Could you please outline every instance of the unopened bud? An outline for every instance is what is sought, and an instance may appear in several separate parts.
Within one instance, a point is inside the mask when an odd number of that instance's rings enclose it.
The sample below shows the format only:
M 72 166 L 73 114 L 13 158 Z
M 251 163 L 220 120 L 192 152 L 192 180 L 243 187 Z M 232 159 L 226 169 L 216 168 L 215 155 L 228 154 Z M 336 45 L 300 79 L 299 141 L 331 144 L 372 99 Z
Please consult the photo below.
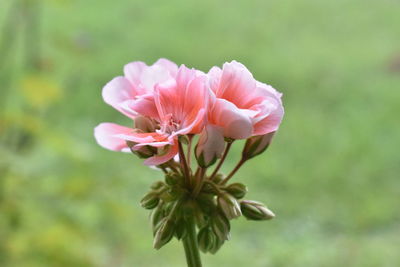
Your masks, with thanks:
M 157 181 L 153 183 L 150 187 L 151 189 L 156 190 L 157 190 L 165 186 L 165 183 L 161 181 Z
M 213 241 L 213 245 L 209 250 L 209 251 L 211 254 L 215 254 L 222 246 L 224 244 L 225 240 L 222 240 L 218 238 L 215 238 L 214 243 Z
M 254 136 L 247 139 L 245 146 L 242 152 L 243 159 L 244 158 L 249 159 L 254 157 L 262 153 L 267 149 L 270 144 L 275 133 L 276 132 L 272 132 L 264 135 Z
M 187 233 L 186 226 L 184 219 L 181 218 L 175 225 L 175 231 L 174 233 L 176 238 L 179 240 L 185 237 Z
M 201 192 L 197 197 L 197 202 L 199 206 L 203 213 L 208 214 L 213 210 L 217 207 L 216 206 L 215 195 L 213 194 Z
M 134 121 L 135 129 L 139 129 L 141 131 L 145 133 L 154 132 L 156 129 L 156 123 L 151 119 L 143 116 L 139 116 L 134 119 Z
M 161 204 L 156 207 L 156 208 L 152 210 L 150 217 L 151 224 L 153 232 L 153 234 L 154 236 L 159 228 L 160 228 L 162 220 L 163 220 L 164 216 L 164 212 L 163 210 L 164 206 Z
M 220 241 L 221 240 L 228 240 L 229 238 L 230 225 L 229 221 L 223 214 L 217 213 L 216 215 L 212 217 L 212 219 L 211 226 L 214 233 Z
M 231 184 L 225 188 L 226 192 L 233 196 L 237 199 L 241 199 L 242 198 L 246 195 L 247 191 L 248 191 L 246 186 L 244 184 L 238 183 L 235 183 Z
M 224 179 L 225 178 L 223 174 L 219 173 L 214 176 L 213 180 L 216 184 L 220 184 Z
M 217 158 L 220 158 L 224 150 L 225 144 L 224 138 L 222 133 L 222 129 L 220 127 L 212 125 L 207 125 L 203 130 L 200 135 L 198 143 L 195 149 L 195 155 L 198 162 L 199 166 L 206 168 L 212 165 L 216 162 Z
M 183 178 L 178 174 L 174 172 L 169 172 L 167 175 L 166 173 L 165 180 L 168 185 L 173 186 L 179 183 Z
M 140 158 L 148 158 L 153 156 L 157 153 L 156 149 L 150 146 L 137 146 L 138 143 L 127 141 L 127 145 L 130 149 L 132 153 L 136 155 Z
M 216 238 L 213 232 L 210 228 L 211 227 L 205 227 L 201 229 L 200 230 L 197 237 L 198 241 L 198 245 L 201 251 L 204 253 L 208 252 L 211 248 L 212 249 Z
M 254 201 L 246 200 L 242 201 L 241 201 L 240 205 L 241 209 L 242 212 L 245 217 L 250 220 L 269 220 L 275 217 L 275 214 L 264 205 L 262 203 Z
M 160 199 L 157 193 L 153 191 L 150 192 L 144 196 L 140 202 L 141 206 L 147 209 L 151 209 L 155 208 L 158 204 Z
M 230 220 L 241 216 L 241 212 L 239 204 L 236 199 L 232 196 L 228 194 L 223 194 L 219 196 L 218 197 L 218 204 L 221 209 L 227 218 Z
M 154 238 L 154 241 L 153 246 L 155 249 L 159 249 L 166 244 L 171 240 L 174 234 L 175 225 L 173 220 L 168 218 L 165 218 L 161 223 L 161 225 L 159 229 L 158 229 Z
M 216 185 L 214 184 L 215 185 L 210 184 L 213 182 L 208 182 L 210 183 L 205 183 L 202 187 L 201 192 L 203 193 L 210 194 L 214 194 L 214 195 L 218 194 L 218 189 Z

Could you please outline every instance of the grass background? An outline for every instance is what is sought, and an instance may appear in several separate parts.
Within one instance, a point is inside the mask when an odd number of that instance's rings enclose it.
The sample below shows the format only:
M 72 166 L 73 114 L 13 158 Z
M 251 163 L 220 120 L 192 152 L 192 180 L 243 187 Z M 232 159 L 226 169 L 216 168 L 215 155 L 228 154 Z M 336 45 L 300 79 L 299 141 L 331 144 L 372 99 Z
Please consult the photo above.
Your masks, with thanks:
M 142 60 L 150 64 L 162 57 L 206 71 L 211 67 L 235 59 L 245 64 L 258 80 L 269 83 L 284 93 L 285 118 L 269 150 L 243 167 L 234 180 L 248 184 L 250 191 L 247 197 L 265 202 L 278 215 L 273 221 L 260 223 L 239 219 L 233 223 L 232 238 L 216 256 L 202 255 L 205 266 L 383 266 L 400 266 L 400 179 L 400 122 L 400 2 L 392 0 L 211 1 L 170 1 L 18 0 L 2 0 L 0 6 L 0 266 L 185 266 L 182 245 L 175 240 L 159 251 L 152 250 L 152 238 L 147 212 L 137 204 L 152 182 L 161 178 L 161 174 L 144 166 L 132 155 L 107 151 L 96 145 L 92 130 L 99 122 L 110 121 L 125 124 L 129 122 L 101 100 L 101 89 L 104 84 L 121 73 L 123 65 L 130 61 Z M 237 159 L 233 154 L 225 167 L 225 172 L 233 167 Z M 238 154 L 241 148 L 238 144 L 234 149 Z

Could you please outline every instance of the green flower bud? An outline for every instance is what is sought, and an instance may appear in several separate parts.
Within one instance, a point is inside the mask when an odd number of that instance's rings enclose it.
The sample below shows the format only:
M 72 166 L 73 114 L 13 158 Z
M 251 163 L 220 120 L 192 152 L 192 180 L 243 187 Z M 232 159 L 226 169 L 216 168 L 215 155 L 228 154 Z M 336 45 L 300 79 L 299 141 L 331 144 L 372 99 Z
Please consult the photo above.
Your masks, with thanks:
M 214 255 L 222 246 L 224 244 L 225 240 L 222 240 L 216 237 L 215 238 L 215 239 L 212 246 L 209 250 L 210 253 Z
M 157 193 L 153 191 L 150 192 L 144 196 L 140 202 L 141 206 L 147 209 L 151 209 L 155 208 L 158 204 L 160 199 Z
M 233 196 L 237 199 L 243 198 L 246 194 L 248 190 L 247 191 L 247 187 L 243 184 L 239 183 L 234 183 L 232 184 L 231 184 L 225 188 L 226 192 Z
M 184 177 L 182 177 L 178 174 L 174 172 L 169 172 L 167 175 L 166 173 L 165 180 L 168 185 L 173 186 L 179 183 L 183 178 Z
M 214 183 L 219 184 L 220 184 L 220 181 L 221 183 L 224 179 L 225 178 L 223 174 L 219 173 L 215 175 L 213 179 Z
M 230 232 L 230 225 L 229 221 L 223 214 L 217 213 L 212 217 L 211 224 L 211 226 L 214 233 L 217 237 L 218 239 L 223 240 L 228 240 L 230 237 L 229 230 Z
M 211 248 L 212 250 L 216 237 L 210 227 L 205 227 L 199 230 L 197 238 L 198 240 L 198 245 L 201 251 L 204 253 L 208 252 Z
M 227 218 L 230 220 L 241 216 L 242 212 L 241 214 L 240 206 L 236 199 L 232 196 L 228 194 L 223 194 L 217 197 L 218 205 L 221 209 Z
M 136 155 L 140 158 L 141 158 L 145 159 L 153 156 L 157 153 L 156 149 L 150 146 L 144 146 L 136 148 L 135 145 L 137 145 L 137 143 L 129 141 L 126 141 L 127 145 L 130 149 L 132 153 Z
M 153 247 L 158 250 L 159 249 L 166 244 L 171 240 L 174 234 L 175 230 L 175 224 L 173 220 L 168 218 L 164 218 L 166 219 L 163 219 L 160 226 L 155 235 L 154 240 Z
M 163 191 L 160 195 L 160 199 L 161 199 L 165 202 L 171 202 L 176 200 L 183 194 L 183 190 L 180 188 L 176 187 L 172 187 L 167 190 Z
M 194 216 L 196 224 L 199 228 L 200 228 L 204 227 L 207 223 L 207 219 L 204 214 L 200 209 L 199 206 L 194 212 Z
M 216 206 L 215 195 L 206 193 L 200 193 L 197 197 L 197 202 L 202 212 L 206 214 L 209 214 L 214 210 Z
M 153 183 L 150 187 L 151 189 L 156 190 L 157 190 L 165 186 L 165 183 L 161 181 L 157 181 Z
M 210 194 L 214 194 L 215 196 L 218 192 L 218 190 L 214 187 L 216 186 L 212 186 L 210 183 L 205 183 L 202 188 L 201 191 L 203 193 Z
M 241 209 L 242 212 L 245 217 L 250 220 L 269 220 L 275 217 L 275 214 L 260 202 L 253 201 L 247 200 L 243 200 L 245 201 L 241 201 L 240 205 Z
M 175 225 L 175 237 L 179 240 L 185 237 L 187 233 L 186 229 L 185 225 L 186 226 L 184 219 L 181 218 Z
M 243 159 L 244 158 L 249 159 L 254 157 L 262 153 L 267 149 L 270 144 L 275 132 L 272 132 L 264 135 L 254 136 L 252 137 L 247 139 L 246 143 L 242 152 Z
M 161 204 L 156 207 L 156 208 L 152 210 L 150 217 L 150 220 L 153 232 L 153 234 L 154 236 L 159 228 L 160 228 L 161 224 L 162 221 L 165 216 L 164 213 L 164 206 L 161 202 Z

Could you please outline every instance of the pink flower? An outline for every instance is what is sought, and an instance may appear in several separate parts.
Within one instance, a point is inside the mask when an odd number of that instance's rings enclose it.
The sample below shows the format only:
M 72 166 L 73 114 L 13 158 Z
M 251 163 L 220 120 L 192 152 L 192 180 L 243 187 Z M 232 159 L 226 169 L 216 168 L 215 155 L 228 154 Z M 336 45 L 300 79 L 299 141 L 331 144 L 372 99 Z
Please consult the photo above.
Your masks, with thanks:
M 148 102 L 154 91 L 154 86 L 159 83 L 175 78 L 178 68 L 176 64 L 166 59 L 160 59 L 152 65 L 148 67 L 145 63 L 138 61 L 127 64 L 124 68 L 124 76 L 118 76 L 105 85 L 102 92 L 103 98 L 105 102 L 129 117 L 134 117 L 138 115 L 131 107 L 135 105 L 140 105 L 144 102 Z
M 132 75 L 129 82 L 132 95 L 125 94 L 127 87 L 114 87 L 109 91 L 116 95 L 121 96 L 118 100 L 113 102 L 116 109 L 120 110 L 129 117 L 145 116 L 155 125 L 147 128 L 152 130 L 146 131 L 136 128 L 135 129 L 108 123 L 100 124 L 95 130 L 95 136 L 98 143 L 105 148 L 113 150 L 123 151 L 127 149 L 126 141 L 137 143 L 132 149 L 139 149 L 144 146 L 151 146 L 157 148 L 158 152 L 156 155 L 145 160 L 145 164 L 150 165 L 159 165 L 173 158 L 178 153 L 178 144 L 177 140 L 180 135 L 193 134 L 200 133 L 204 126 L 204 121 L 208 104 L 209 97 L 205 74 L 198 71 L 181 66 L 174 76 L 174 72 L 168 69 L 168 77 L 164 79 L 159 79 L 159 76 L 151 81 L 155 84 L 150 83 L 144 86 L 141 79 L 133 79 Z M 135 63 L 130 63 L 134 66 L 142 66 L 141 64 Z M 108 89 L 103 89 L 108 92 Z
M 280 93 L 270 86 L 255 80 L 252 75 L 244 65 L 235 61 L 224 64 L 222 70 L 217 67 L 213 67 L 208 74 L 210 86 L 214 94 L 211 98 L 212 106 L 208 114 L 208 120 L 212 124 L 222 127 L 224 136 L 234 139 L 245 139 L 254 135 L 263 135 L 277 130 L 284 114 Z

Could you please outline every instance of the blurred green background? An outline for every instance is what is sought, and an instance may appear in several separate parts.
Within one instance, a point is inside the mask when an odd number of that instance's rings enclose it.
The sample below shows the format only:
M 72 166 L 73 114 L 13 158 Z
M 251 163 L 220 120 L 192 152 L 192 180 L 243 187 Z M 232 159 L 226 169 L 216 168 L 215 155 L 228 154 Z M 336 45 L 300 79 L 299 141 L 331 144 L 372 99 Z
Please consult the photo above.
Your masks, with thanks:
M 162 57 L 206 71 L 211 67 L 235 59 L 245 64 L 258 80 L 268 83 L 284 93 L 285 117 L 279 132 L 269 150 L 243 167 L 234 179 L 247 184 L 250 190 L 248 198 L 264 201 L 278 216 L 270 222 L 256 223 L 241 218 L 233 222 L 232 238 L 215 256 L 203 255 L 204 266 L 400 266 L 400 155 L 400 2 L 395 0 L 376 0 L 218 1 L 214 0 L 192 1 L 144 1 L 130 0 L 108 1 L 82 0 L 0 0 L 0 266 L 186 266 L 181 243 L 174 241 L 159 251 L 152 250 L 152 236 L 147 212 L 137 204 L 152 182 L 161 178 L 161 174 L 142 165 L 141 161 L 129 154 L 110 152 L 98 146 L 93 137 L 93 128 L 100 122 L 109 121 L 127 124 L 128 120 L 102 101 L 101 90 L 104 84 L 121 73 L 123 65 L 131 61 L 142 60 L 150 64 Z M 237 154 L 227 160 L 226 171 L 235 165 L 241 147 L 236 145 Z

